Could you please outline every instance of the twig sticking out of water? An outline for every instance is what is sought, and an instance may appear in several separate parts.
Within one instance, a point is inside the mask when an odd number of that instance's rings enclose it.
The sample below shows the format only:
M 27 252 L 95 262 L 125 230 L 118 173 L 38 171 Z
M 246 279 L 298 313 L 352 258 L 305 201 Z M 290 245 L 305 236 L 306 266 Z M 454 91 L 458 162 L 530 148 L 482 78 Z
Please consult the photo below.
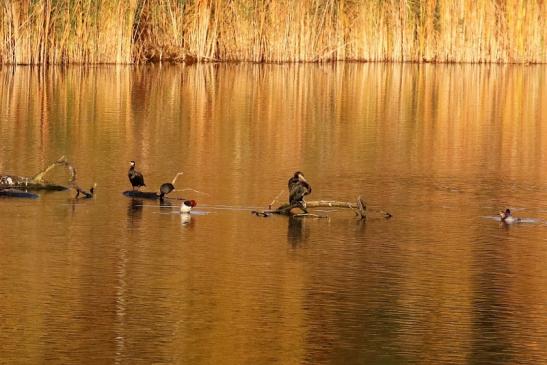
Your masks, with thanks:
M 67 159 L 63 156 L 56 161 L 32 177 L 11 175 L 4 175 L 0 174 L 0 189 L 5 189 L 34 190 L 48 190 L 55 191 L 66 190 L 67 187 L 60 185 L 49 183 L 44 180 L 45 175 L 50 171 L 57 166 L 64 165 Z
M 276 196 L 269 205 L 269 210 L 273 209 L 272 208 L 272 207 L 279 197 L 283 194 L 284 190 L 281 190 L 277 196 L 276 194 Z
M 306 217 L 313 218 L 321 219 L 328 218 L 326 219 L 330 218 L 326 215 L 319 215 L 311 213 L 301 213 L 292 215 L 293 217 L 302 218 L 308 218 Z
M 59 165 L 64 165 L 68 162 L 65 156 L 61 156 L 60 158 L 40 172 L 34 176 L 30 179 L 34 182 L 43 183 L 45 175 L 54 168 Z
M 179 176 L 183 175 L 183 172 L 178 172 L 173 179 L 171 183 L 174 187 L 175 185 L 175 183 Z
M 192 191 L 199 194 L 203 194 L 208 196 L 212 196 L 209 193 L 203 192 L 190 188 L 185 188 L 183 189 L 175 189 L 174 191 L 182 192 L 183 191 Z

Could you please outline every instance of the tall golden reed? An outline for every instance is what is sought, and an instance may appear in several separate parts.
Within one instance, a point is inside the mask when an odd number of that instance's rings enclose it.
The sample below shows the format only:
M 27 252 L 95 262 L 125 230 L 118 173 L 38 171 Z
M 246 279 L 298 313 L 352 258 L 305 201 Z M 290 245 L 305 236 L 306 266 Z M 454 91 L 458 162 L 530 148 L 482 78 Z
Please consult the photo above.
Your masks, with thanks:
M 51 63 L 138 63 L 150 61 L 234 61 L 269 62 L 302 62 L 350 60 L 365 61 L 463 62 L 547 63 L 547 1 L 541 0 L 242 0 L 0 0 L 0 63 L 36 64 Z

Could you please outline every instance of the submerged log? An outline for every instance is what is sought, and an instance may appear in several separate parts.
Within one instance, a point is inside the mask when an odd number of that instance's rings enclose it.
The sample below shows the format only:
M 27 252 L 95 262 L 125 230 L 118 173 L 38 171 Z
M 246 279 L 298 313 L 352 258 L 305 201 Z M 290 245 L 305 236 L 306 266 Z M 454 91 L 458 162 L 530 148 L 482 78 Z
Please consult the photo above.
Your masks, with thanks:
M 4 197 L 25 198 L 36 199 L 40 196 L 38 194 L 30 192 L 17 189 L 13 189 L 9 188 L 7 189 L 0 189 L 0 197 Z
M 30 177 L 10 175 L 0 175 L 0 188 L 7 189 L 15 189 L 36 191 L 40 190 L 55 191 L 60 191 L 67 190 L 68 187 L 44 181 L 35 181 Z
M 127 197 L 138 199 L 158 200 L 163 201 L 184 201 L 189 199 L 182 197 L 170 197 L 164 196 L 162 197 L 160 193 L 147 191 L 130 190 L 128 191 L 124 191 L 122 194 Z
M 58 191 L 67 190 L 68 188 L 64 186 L 47 182 L 44 178 L 46 174 L 54 168 L 65 164 L 67 159 L 63 156 L 56 161 L 37 174 L 31 177 L 11 175 L 0 175 L 0 189 L 13 189 L 25 191 L 32 191 L 43 190 Z
M 32 177 L 9 175 L 0 175 L 0 191 L 3 191 L 2 196 L 8 196 L 34 198 L 39 197 L 36 194 L 28 193 L 28 191 L 44 190 L 55 191 L 60 191 L 69 189 L 69 187 L 77 191 L 76 198 L 79 198 L 81 194 L 85 198 L 92 198 L 97 184 L 95 184 L 87 191 L 81 188 L 76 181 L 76 170 L 63 155 L 56 161 Z M 66 186 L 55 184 L 45 181 L 45 175 L 57 166 L 64 166 L 70 174 L 68 187 Z
M 340 201 L 321 200 L 317 201 L 307 201 L 303 207 L 299 204 L 284 204 L 276 209 L 272 210 L 253 211 L 252 213 L 258 216 L 267 217 L 273 214 L 284 215 L 296 217 L 307 217 L 324 218 L 327 216 L 321 216 L 307 212 L 307 208 L 347 208 L 353 210 L 358 218 L 364 220 L 368 219 L 368 213 L 373 213 L 373 215 L 383 218 L 388 219 L 392 217 L 390 213 L 380 210 L 367 211 L 366 203 L 358 196 L 356 203 Z
M 160 194 L 159 194 L 155 192 L 149 192 L 134 190 L 128 190 L 130 191 L 125 191 L 121 194 L 128 197 L 135 198 L 148 199 L 157 200 L 161 198 Z

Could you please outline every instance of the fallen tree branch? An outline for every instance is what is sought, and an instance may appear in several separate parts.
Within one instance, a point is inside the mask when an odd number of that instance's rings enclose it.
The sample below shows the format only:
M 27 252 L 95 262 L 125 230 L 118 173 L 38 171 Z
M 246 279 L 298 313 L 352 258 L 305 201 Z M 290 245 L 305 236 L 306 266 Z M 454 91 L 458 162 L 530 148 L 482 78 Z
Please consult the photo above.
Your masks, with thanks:
M 40 196 L 38 194 L 30 192 L 17 189 L 13 189 L 9 188 L 5 189 L 1 188 L 3 189 L 0 189 L 0 197 L 25 198 L 36 199 Z
M 174 177 L 171 183 L 174 187 L 176 180 L 177 180 L 179 176 L 183 175 L 183 172 L 178 172 Z
M 12 175 L 0 175 L 0 189 L 14 189 L 26 191 L 31 190 L 47 190 L 56 191 L 67 190 L 66 186 L 50 183 L 44 180 L 45 175 L 57 166 L 64 165 L 67 159 L 63 156 L 35 175 L 31 177 Z
M 37 182 L 43 182 L 44 180 L 44 176 L 50 171 L 57 166 L 62 165 L 67 163 L 66 157 L 65 156 L 61 156 L 58 160 L 51 164 L 46 168 L 42 171 L 37 174 L 33 177 L 32 176 L 32 181 Z
M 297 203 L 293 204 L 286 204 L 282 205 L 276 209 L 272 209 L 256 211 L 252 211 L 253 214 L 263 217 L 267 217 L 273 214 L 301 217 L 309 216 L 322 217 L 327 217 L 325 216 L 318 216 L 307 212 L 303 209 L 314 208 L 345 208 L 352 209 L 359 218 L 359 219 L 366 220 L 371 212 L 375 215 L 379 215 L 379 217 L 387 219 L 393 217 L 390 213 L 380 210 L 367 211 L 366 203 L 359 196 L 355 203 L 341 201 L 323 200 L 305 202 L 304 207 Z
M 284 190 L 281 190 L 279 194 L 278 192 L 278 196 L 277 194 L 276 196 L 269 205 L 268 208 L 269 209 L 271 210 L 273 205 L 279 198 L 284 192 Z
M 150 199 L 156 200 L 161 198 L 159 193 L 153 192 L 149 192 L 134 190 L 130 190 L 128 191 L 124 191 L 122 194 L 125 196 L 133 198 Z M 164 197 L 165 200 L 169 197 Z
M 319 215 L 311 213 L 298 213 L 300 214 L 296 214 L 292 215 L 292 217 L 301 218 L 308 218 L 306 217 L 312 218 L 316 218 L 320 219 L 324 218 L 328 219 L 329 217 L 325 215 Z

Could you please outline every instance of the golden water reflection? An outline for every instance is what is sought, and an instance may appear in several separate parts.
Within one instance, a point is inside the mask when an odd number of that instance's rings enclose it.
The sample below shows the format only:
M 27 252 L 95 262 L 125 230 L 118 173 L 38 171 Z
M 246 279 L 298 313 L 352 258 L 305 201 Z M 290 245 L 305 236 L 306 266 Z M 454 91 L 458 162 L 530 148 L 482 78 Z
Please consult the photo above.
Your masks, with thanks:
M 0 68 L 0 172 L 31 175 L 63 154 L 77 166 L 82 185 L 97 181 L 97 198 L 76 205 L 68 193 L 43 194 L 36 202 L 0 200 L 0 344 L 0 362 L 233 363 L 470 363 L 539 363 L 547 357 L 547 277 L 546 260 L 547 178 L 544 168 L 547 156 L 546 67 L 540 66 L 421 65 L 349 64 L 323 65 L 229 65 L 114 67 Z M 392 221 L 356 222 L 350 214 L 336 213 L 328 220 L 259 219 L 242 210 L 201 209 L 211 214 L 193 216 L 189 224 L 181 224 L 176 201 L 170 206 L 122 197 L 120 192 L 129 188 L 126 175 L 129 161 L 135 159 L 151 191 L 183 170 L 180 188 L 192 187 L 208 194 L 182 193 L 198 200 L 198 207 L 226 205 L 238 207 L 266 206 L 286 185 L 287 178 L 298 168 L 312 181 L 314 198 L 352 200 L 362 194 L 371 205 L 394 213 Z M 507 228 L 488 218 L 507 205 L 521 216 L 534 218 L 534 223 Z M 65 180 L 63 172 L 55 172 L 52 179 Z

